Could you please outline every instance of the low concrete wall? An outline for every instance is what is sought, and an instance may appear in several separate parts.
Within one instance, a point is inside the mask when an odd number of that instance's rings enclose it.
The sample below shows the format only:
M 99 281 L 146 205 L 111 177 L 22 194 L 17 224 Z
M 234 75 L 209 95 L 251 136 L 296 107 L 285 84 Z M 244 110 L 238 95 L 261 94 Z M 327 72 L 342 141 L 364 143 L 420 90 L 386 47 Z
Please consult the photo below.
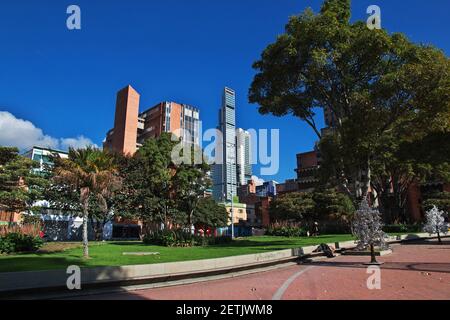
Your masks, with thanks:
M 261 265 L 292 260 L 303 254 L 297 249 L 289 249 L 272 252 L 263 253 L 212 259 L 155 264 L 113 267 L 81 268 L 81 280 L 82 286 L 88 284 L 94 284 L 117 283 L 128 281 L 137 281 L 145 279 L 153 279 L 175 278 L 182 275 L 189 275 L 202 274 L 216 272 L 230 272 L 236 269 L 252 266 Z M 44 288 L 59 288 L 66 287 L 66 281 L 69 276 L 65 270 L 50 270 L 48 271 L 12 272 L 4 273 L 0 273 L 0 292 L 17 291 L 22 290 Z
M 187 277 L 194 277 L 199 275 L 227 273 L 247 268 L 255 268 L 271 264 L 275 264 L 294 260 L 300 257 L 311 255 L 319 246 L 309 246 L 305 247 L 270 252 L 212 259 L 143 265 L 113 267 L 81 268 L 81 285 L 109 285 L 128 282 L 151 281 L 152 279 L 162 282 L 182 276 Z M 48 271 L 38 271 L 22 272 L 0 273 L 0 295 L 11 291 L 32 290 L 48 288 L 57 289 L 66 288 L 66 281 L 69 276 L 65 270 L 52 270 Z M 407 240 L 429 238 L 429 234 L 417 234 L 406 236 L 390 237 L 388 241 L 392 243 Z M 355 240 L 345 242 L 327 244 L 338 249 L 350 249 L 356 246 Z

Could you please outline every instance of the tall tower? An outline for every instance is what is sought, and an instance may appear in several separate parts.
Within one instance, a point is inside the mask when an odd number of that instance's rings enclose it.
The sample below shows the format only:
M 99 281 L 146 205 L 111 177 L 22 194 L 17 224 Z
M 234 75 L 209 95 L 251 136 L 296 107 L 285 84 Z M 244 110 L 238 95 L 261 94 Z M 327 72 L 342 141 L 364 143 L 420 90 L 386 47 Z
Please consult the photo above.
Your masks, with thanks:
M 123 152 L 125 154 L 134 154 L 137 149 L 137 142 L 138 120 L 140 96 L 138 92 L 129 85 L 117 93 L 117 95 L 114 128 L 108 132 L 107 137 L 104 144 L 104 148 L 119 152 Z
M 250 133 L 242 129 L 237 129 L 236 139 L 237 143 L 236 147 L 237 155 L 237 176 L 238 174 L 237 180 L 239 185 L 244 185 L 248 183 L 252 176 L 252 170 L 251 155 L 252 157 L 251 137 Z
M 223 138 L 222 153 L 223 151 L 222 164 L 213 165 L 213 179 L 214 180 L 213 193 L 214 198 L 218 201 L 231 200 L 237 195 L 237 172 L 236 149 L 236 119 L 235 115 L 236 101 L 235 91 L 229 88 L 224 88 L 222 102 L 222 106 L 219 112 L 219 124 L 218 129 L 222 132 Z

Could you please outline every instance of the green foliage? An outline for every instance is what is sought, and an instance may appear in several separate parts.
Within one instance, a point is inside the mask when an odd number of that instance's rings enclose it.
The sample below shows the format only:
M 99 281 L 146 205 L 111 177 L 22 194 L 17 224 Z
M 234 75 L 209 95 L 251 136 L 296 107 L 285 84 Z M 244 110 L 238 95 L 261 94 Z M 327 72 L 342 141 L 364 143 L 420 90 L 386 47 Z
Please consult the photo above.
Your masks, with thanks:
M 384 232 L 389 233 L 418 233 L 422 231 L 422 226 L 419 224 L 410 225 L 404 224 L 392 224 L 390 225 L 384 225 L 383 230 Z
M 162 231 L 158 231 L 154 232 L 148 234 L 144 236 L 143 242 L 148 245 L 155 245 L 167 247 L 183 247 L 206 246 L 222 244 L 230 243 L 232 241 L 231 237 L 224 236 L 222 237 L 210 237 L 195 235 L 190 232 L 183 230 L 166 230 Z
M 44 199 L 42 196 L 44 188 L 48 185 L 48 179 L 44 176 L 35 173 L 34 169 L 38 168 L 39 164 L 27 158 L 20 156 L 17 148 L 4 147 L 0 147 L 0 210 L 11 212 L 22 212 L 30 209 L 35 201 Z
M 58 207 L 62 202 L 62 207 L 67 207 L 76 212 L 81 209 L 83 220 L 83 234 L 84 256 L 88 258 L 88 242 L 87 225 L 88 219 L 92 219 L 94 214 L 101 214 L 105 216 L 109 214 L 108 199 L 122 188 L 122 183 L 121 178 L 118 174 L 118 168 L 114 157 L 109 153 L 93 147 L 88 147 L 84 149 L 70 149 L 68 159 L 63 159 L 57 156 L 53 159 L 55 163 L 52 174 L 52 183 L 49 200 L 53 207 Z M 90 212 L 94 206 L 95 210 Z
M 214 224 L 215 210 L 211 212 L 211 220 L 205 213 L 201 218 L 196 211 L 205 191 L 211 184 L 207 176 L 209 166 L 205 163 L 196 165 L 184 164 L 175 164 L 172 160 L 172 152 L 180 141 L 172 141 L 172 134 L 164 133 L 159 138 L 147 140 L 137 153 L 132 157 L 122 159 L 121 175 L 124 181 L 122 190 L 117 198 L 118 209 L 126 216 L 142 219 L 145 223 L 146 233 L 152 232 L 159 228 L 162 222 L 168 230 L 173 224 L 190 227 L 196 220 L 203 219 L 208 223 Z M 192 157 L 201 150 L 194 149 L 191 153 Z M 193 217 L 197 213 L 197 218 Z
M 273 224 L 268 227 L 266 231 L 266 235 L 270 236 L 285 237 L 292 238 L 299 237 L 303 237 L 307 235 L 307 231 L 303 228 L 298 226 L 291 225 L 285 224 L 287 225 L 277 224 Z
M 178 210 L 185 215 L 184 223 L 188 226 L 192 225 L 194 217 L 193 216 L 199 205 L 199 202 L 204 196 L 205 191 L 210 187 L 212 183 L 207 174 L 210 169 L 209 165 L 203 162 L 200 164 L 183 164 L 176 166 L 176 172 L 173 177 L 174 193 L 176 193 L 176 205 Z M 194 154 L 203 154 L 201 150 L 197 147 L 193 146 L 191 149 L 191 154 L 192 156 L 191 163 L 194 163 Z M 189 146 L 185 146 L 186 149 Z
M 445 211 L 448 215 L 450 212 L 450 192 L 438 192 L 440 193 L 435 193 L 429 194 L 425 196 L 425 200 L 423 203 L 423 208 L 426 212 L 430 210 L 435 206 L 440 210 Z
M 154 245 L 170 247 L 175 245 L 177 241 L 176 240 L 175 231 L 166 230 L 164 231 L 159 231 L 146 234 L 143 239 L 144 244 L 150 245 Z M 191 242 L 189 242 L 189 246 L 192 246 Z
M 153 223 L 155 224 L 162 223 L 166 224 L 177 215 L 176 202 L 174 196 L 176 168 L 171 161 L 171 153 L 177 142 L 171 140 L 171 135 L 165 133 L 158 138 L 147 140 L 135 155 L 124 160 L 125 164 L 121 169 L 121 175 L 124 179 L 123 188 L 118 198 L 118 206 L 123 213 L 141 219 L 148 224 Z
M 309 193 L 290 193 L 280 196 L 271 203 L 269 214 L 273 220 L 282 221 L 293 221 L 310 223 L 316 220 L 334 220 L 349 221 L 355 210 L 355 208 L 351 200 L 346 194 L 340 193 L 331 188 L 324 190 L 319 190 Z
M 339 22 L 346 23 L 349 21 L 350 17 L 350 0 L 326 0 L 323 5 L 321 9 L 321 13 L 324 14 L 328 15 L 338 20 Z
M 53 158 L 54 164 L 52 175 L 52 184 L 46 191 L 46 195 L 51 204 L 51 208 L 69 211 L 73 213 L 80 212 L 84 210 L 91 211 L 89 214 L 100 213 L 106 214 L 109 210 L 108 199 L 113 196 L 115 192 L 119 191 L 121 187 L 121 180 L 118 174 L 118 166 L 113 155 L 105 151 L 91 147 L 83 149 L 70 149 L 68 159 L 64 159 L 57 156 Z
M 264 50 L 259 61 L 252 66 L 257 71 L 249 91 L 249 102 L 258 104 L 260 113 L 281 116 L 292 114 L 310 125 L 322 141 L 319 147 L 322 155 L 321 179 L 324 185 L 343 188 L 357 203 L 357 195 L 366 193 L 370 185 L 377 191 L 383 212 L 392 221 L 404 218 L 405 199 L 408 187 L 414 179 L 422 180 L 432 177 L 447 179 L 450 175 L 447 147 L 450 124 L 450 60 L 442 51 L 432 47 L 414 44 L 402 34 L 391 34 L 384 30 L 369 30 L 364 21 L 350 22 L 350 2 L 346 0 L 330 0 L 323 3 L 320 13 L 316 14 L 308 10 L 298 16 L 291 17 L 282 35 Z M 314 120 L 316 108 L 325 108 L 333 114 L 333 128 L 322 135 Z
M 315 212 L 315 203 L 313 197 L 311 193 L 288 193 L 279 197 L 271 202 L 269 212 L 272 220 L 285 221 L 299 221 L 303 220 L 310 221 L 315 220 L 317 216 Z
M 37 237 L 20 233 L 8 233 L 7 235 L 0 237 L 0 253 L 4 253 L 8 254 L 22 252 L 32 252 L 36 251 L 43 246 L 43 240 L 39 237 Z
M 334 189 L 327 189 L 325 190 L 318 190 L 313 193 L 313 199 L 315 203 L 315 210 L 321 220 L 332 219 L 340 220 L 349 221 L 355 211 L 355 207 L 352 201 L 349 196 L 343 193 L 338 192 Z
M 228 223 L 228 215 L 227 211 L 225 207 L 216 203 L 213 199 L 209 198 L 202 198 L 199 202 L 193 216 L 193 223 L 197 228 L 202 229 L 225 227 Z

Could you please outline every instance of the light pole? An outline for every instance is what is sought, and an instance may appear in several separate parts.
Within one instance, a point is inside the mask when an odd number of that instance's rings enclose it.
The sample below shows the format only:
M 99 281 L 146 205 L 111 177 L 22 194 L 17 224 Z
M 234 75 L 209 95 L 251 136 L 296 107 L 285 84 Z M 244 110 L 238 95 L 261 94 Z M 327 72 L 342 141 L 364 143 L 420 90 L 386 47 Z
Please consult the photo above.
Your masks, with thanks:
M 232 190 L 231 190 L 228 195 L 230 196 L 231 200 L 231 234 L 233 240 L 235 238 L 234 229 L 234 213 L 233 198 L 233 194 Z

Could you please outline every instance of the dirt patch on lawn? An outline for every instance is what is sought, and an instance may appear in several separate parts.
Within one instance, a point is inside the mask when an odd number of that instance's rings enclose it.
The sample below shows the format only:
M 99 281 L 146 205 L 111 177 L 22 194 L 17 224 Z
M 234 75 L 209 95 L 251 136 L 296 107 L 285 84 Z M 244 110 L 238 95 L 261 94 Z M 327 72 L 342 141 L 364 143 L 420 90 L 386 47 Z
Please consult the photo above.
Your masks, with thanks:
M 71 242 L 47 242 L 49 243 L 45 243 L 43 247 L 36 252 L 39 253 L 53 253 L 62 252 L 66 250 L 83 247 L 81 243 Z

